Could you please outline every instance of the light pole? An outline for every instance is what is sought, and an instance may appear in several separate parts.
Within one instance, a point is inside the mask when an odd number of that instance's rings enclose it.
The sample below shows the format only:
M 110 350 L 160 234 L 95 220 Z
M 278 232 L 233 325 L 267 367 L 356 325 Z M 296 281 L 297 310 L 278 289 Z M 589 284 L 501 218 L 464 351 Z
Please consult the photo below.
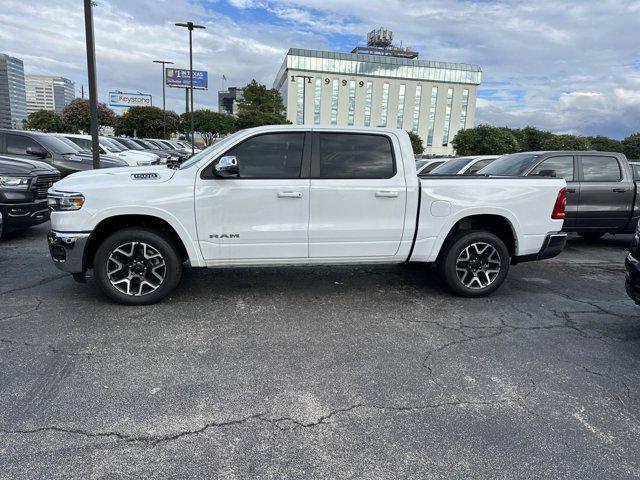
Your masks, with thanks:
M 194 155 L 194 130 L 193 107 L 193 69 L 192 46 L 192 33 L 194 29 L 204 29 L 207 27 L 200 25 L 195 24 L 192 22 L 188 22 L 184 23 L 176 23 L 175 25 L 180 27 L 184 27 L 188 29 L 189 33 L 189 51 L 190 73 L 190 127 L 191 135 L 192 155 Z
M 153 63 L 158 63 L 162 65 L 162 88 L 163 110 L 163 135 L 166 140 L 166 117 L 165 94 L 165 64 L 172 64 L 175 62 L 160 60 L 154 60 Z
M 303 98 L 302 113 L 302 124 L 306 123 L 305 122 L 305 116 L 306 94 L 306 83 L 311 83 L 313 78 L 314 77 L 302 75 L 296 75 L 295 78 L 302 78 L 303 80 L 303 93 L 302 100 Z M 275 98 L 275 94 L 274 92 L 274 96 Z
M 96 67 L 95 52 L 95 47 L 92 10 L 94 3 L 92 0 L 84 0 L 84 8 L 86 41 L 87 62 L 88 72 L 89 99 L 90 109 L 90 128 L 92 144 L 93 169 L 98 169 L 100 166 L 100 154 L 99 149 L 98 126 L 97 95 Z

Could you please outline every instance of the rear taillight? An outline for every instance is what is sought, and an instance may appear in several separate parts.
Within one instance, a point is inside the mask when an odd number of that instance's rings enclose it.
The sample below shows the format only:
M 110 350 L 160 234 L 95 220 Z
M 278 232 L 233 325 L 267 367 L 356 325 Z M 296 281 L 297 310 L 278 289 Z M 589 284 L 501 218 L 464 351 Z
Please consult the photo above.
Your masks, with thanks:
M 562 188 L 559 192 L 552 212 L 551 219 L 565 219 L 566 196 L 567 192 L 567 188 Z

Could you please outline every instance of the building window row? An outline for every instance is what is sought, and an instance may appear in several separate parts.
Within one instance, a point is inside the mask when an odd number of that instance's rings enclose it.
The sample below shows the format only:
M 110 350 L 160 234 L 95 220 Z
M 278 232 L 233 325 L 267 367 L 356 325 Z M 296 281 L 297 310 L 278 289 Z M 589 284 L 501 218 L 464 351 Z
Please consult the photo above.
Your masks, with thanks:
M 321 109 L 321 93 L 322 87 L 320 78 L 316 78 L 315 81 L 314 107 L 314 124 L 321 124 L 321 115 L 320 117 Z
M 366 88 L 366 92 L 364 112 L 364 126 L 371 126 L 371 113 L 373 94 L 373 82 L 367 82 Z
M 352 79 L 349 83 L 348 111 L 348 126 L 354 126 L 355 109 L 356 81 Z
M 468 109 L 469 95 L 469 89 L 464 89 L 463 92 L 461 112 L 460 123 L 460 130 L 462 130 L 466 129 L 467 113 Z
M 422 86 L 417 84 L 416 88 L 414 108 L 412 124 L 412 132 L 417 133 L 419 128 L 420 109 L 422 92 Z
M 338 96 L 339 92 L 338 85 L 338 80 L 334 79 L 332 83 L 331 111 L 331 125 L 337 125 L 338 105 Z
M 448 146 L 451 120 L 451 116 L 453 96 L 453 88 L 448 88 L 447 95 L 447 100 L 445 114 L 445 120 L 444 124 L 443 135 L 442 146 Z
M 428 123 L 427 146 L 433 146 L 433 141 L 434 131 L 436 112 L 437 103 L 438 87 L 433 85 L 432 90 L 431 97 L 429 114 Z
M 404 116 L 404 109 L 405 95 L 406 85 L 402 84 L 399 87 L 398 107 L 396 128 L 402 128 L 403 124 Z
M 386 127 L 387 125 L 388 112 L 389 90 L 389 83 L 384 83 L 383 86 L 382 104 L 381 109 L 381 126 Z
M 304 90 L 305 86 L 304 83 L 305 79 L 302 77 L 297 77 L 297 93 L 296 116 L 296 124 L 300 125 L 304 123 Z

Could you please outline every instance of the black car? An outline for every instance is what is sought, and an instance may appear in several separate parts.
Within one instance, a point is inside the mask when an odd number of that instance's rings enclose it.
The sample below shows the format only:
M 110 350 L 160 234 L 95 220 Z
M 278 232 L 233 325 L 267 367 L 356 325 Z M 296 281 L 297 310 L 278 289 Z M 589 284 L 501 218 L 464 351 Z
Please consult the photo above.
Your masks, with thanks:
M 5 129 L 0 129 L 0 155 L 7 157 L 29 160 L 39 160 L 52 166 L 63 176 L 80 171 L 93 169 L 91 156 L 82 155 L 68 144 L 62 141 L 54 135 L 40 132 Z M 100 163 L 103 168 L 124 166 L 127 164 L 120 160 L 106 159 Z
M 32 160 L 24 160 L 0 156 L 0 211 L 4 231 L 16 230 L 40 224 L 49 219 L 49 210 L 47 204 L 47 191 L 54 183 L 60 179 L 60 173 L 48 164 L 43 162 Z

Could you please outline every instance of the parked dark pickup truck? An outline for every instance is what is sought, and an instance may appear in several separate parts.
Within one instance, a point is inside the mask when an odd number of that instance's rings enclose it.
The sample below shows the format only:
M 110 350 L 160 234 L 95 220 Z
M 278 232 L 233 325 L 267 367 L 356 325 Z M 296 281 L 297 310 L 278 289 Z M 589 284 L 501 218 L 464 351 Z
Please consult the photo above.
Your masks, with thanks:
M 504 155 L 477 173 L 495 176 L 545 176 L 563 178 L 567 181 L 567 196 L 566 215 L 563 230 L 577 233 L 586 238 L 596 239 L 607 233 L 627 233 L 634 232 L 640 215 L 640 202 L 632 170 L 624 154 L 618 153 L 590 151 L 548 151 L 544 152 L 528 152 Z
M 48 220 L 50 214 L 47 202 L 47 189 L 60 179 L 60 172 L 43 162 L 32 160 L 20 160 L 0 156 L 0 212 L 2 219 L 4 231 L 16 230 L 40 224 Z

